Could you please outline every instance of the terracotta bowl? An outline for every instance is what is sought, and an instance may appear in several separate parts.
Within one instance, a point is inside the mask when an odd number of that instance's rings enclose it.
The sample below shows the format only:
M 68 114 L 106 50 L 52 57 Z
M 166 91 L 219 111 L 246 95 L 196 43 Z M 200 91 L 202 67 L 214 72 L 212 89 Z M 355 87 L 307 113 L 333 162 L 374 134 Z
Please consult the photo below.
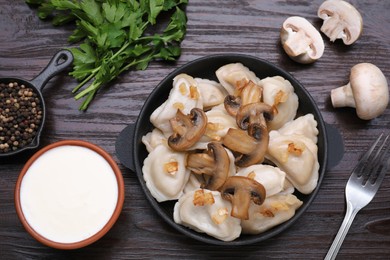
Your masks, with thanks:
M 101 148 L 91 143 L 78 140 L 65 140 L 54 143 L 43 148 L 33 155 L 27 162 L 23 168 L 17 180 L 15 191 L 15 205 L 17 214 L 24 227 L 30 235 L 40 242 L 47 246 L 59 249 L 76 249 L 90 245 L 105 235 L 112 227 L 120 215 L 124 201 L 124 184 L 122 174 L 116 163 L 108 153 Z M 112 203 L 108 213 L 105 214 L 109 218 L 107 222 L 101 222 L 99 228 L 95 227 L 95 233 L 85 235 L 81 240 L 68 242 L 63 242 L 53 241 L 56 239 L 49 239 L 40 233 L 41 228 L 37 227 L 37 223 L 29 223 L 26 211 L 24 211 L 23 202 L 23 196 L 20 195 L 23 188 L 23 181 L 32 166 L 37 167 L 38 162 L 37 161 L 41 156 L 50 150 L 56 148 L 62 148 L 65 146 L 72 146 L 86 148 L 93 151 L 93 155 L 104 159 L 108 164 L 107 169 L 111 168 L 115 176 L 115 181 L 110 180 L 111 184 L 116 182 L 118 194 L 111 199 L 113 202 L 117 196 L 116 205 Z M 63 159 L 62 154 L 59 160 L 65 160 L 64 163 L 72 163 L 69 158 L 64 156 L 67 159 Z M 49 190 L 53 187 L 52 186 L 45 185 L 41 188 Z M 31 181 L 33 176 L 37 176 L 35 170 L 35 175 L 31 172 L 28 174 Z M 68 185 L 70 189 L 76 186 Z M 105 185 L 106 182 L 103 182 L 99 185 Z M 88 169 L 88 165 L 82 165 Z M 71 178 L 71 184 L 75 183 Z M 79 228 L 85 228 L 81 224 Z M 29 188 L 23 192 L 28 192 Z

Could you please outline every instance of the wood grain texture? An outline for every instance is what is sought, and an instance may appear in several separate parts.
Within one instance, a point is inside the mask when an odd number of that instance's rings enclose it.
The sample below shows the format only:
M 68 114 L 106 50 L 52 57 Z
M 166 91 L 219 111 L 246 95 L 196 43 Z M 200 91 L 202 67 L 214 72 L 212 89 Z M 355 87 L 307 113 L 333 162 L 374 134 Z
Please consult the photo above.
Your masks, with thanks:
M 253 55 L 270 61 L 288 71 L 306 87 L 316 102 L 326 122 L 336 127 L 344 138 L 345 153 L 341 162 L 335 167 L 327 172 L 317 197 L 304 215 L 288 230 L 262 243 L 239 247 L 222 247 L 203 244 L 180 234 L 168 226 L 154 211 L 146 200 L 134 173 L 120 165 L 125 182 L 126 194 L 123 212 L 110 232 L 99 241 L 85 248 L 73 251 L 60 251 L 43 246 L 27 234 L 16 216 L 13 197 L 17 176 L 31 153 L 12 159 L 0 161 L 0 259 L 149 259 L 153 258 L 164 259 L 182 258 L 197 259 L 216 257 L 224 259 L 231 258 L 293 259 L 323 259 L 341 223 L 345 213 L 344 190 L 350 172 L 370 143 L 382 132 L 389 132 L 390 122 L 390 108 L 382 116 L 370 121 L 359 120 L 352 109 L 332 109 L 329 97 L 330 90 L 347 83 L 351 66 L 361 62 L 371 62 L 380 67 L 389 81 L 390 69 L 390 1 L 374 0 L 349 1 L 361 12 L 364 22 L 364 33 L 357 43 L 351 46 L 345 46 L 340 42 L 331 43 L 324 34 L 325 50 L 323 57 L 313 65 L 301 65 L 290 60 L 282 50 L 279 39 L 280 26 L 285 19 L 293 15 L 303 16 L 319 28 L 323 22 L 315 15 L 322 0 L 307 1 L 299 0 L 284 1 L 234 0 L 190 0 L 186 10 L 188 17 L 188 29 L 186 37 L 182 44 L 182 57 L 175 63 L 152 63 L 146 71 L 130 71 L 123 74 L 110 86 L 100 92 L 87 112 L 78 111 L 79 102 L 74 100 L 71 91 L 77 82 L 64 73 L 52 79 L 43 91 L 47 109 L 47 121 L 42 135 L 41 146 L 65 139 L 82 139 L 100 145 L 116 158 L 114 145 L 119 132 L 130 123 L 134 123 L 145 100 L 154 87 L 169 73 L 183 64 L 206 55 L 224 53 L 240 53 Z M 14 1 L 0 0 L 0 77 L 19 77 L 31 80 L 42 70 L 57 50 L 69 46 L 67 39 L 72 30 L 72 26 L 56 27 L 37 18 L 36 11 L 20 0 Z M 339 253 L 339 259 L 390 259 L 390 236 L 368 231 L 366 224 L 373 221 L 388 218 L 390 214 L 390 174 L 387 175 L 378 193 L 371 203 L 358 214 Z

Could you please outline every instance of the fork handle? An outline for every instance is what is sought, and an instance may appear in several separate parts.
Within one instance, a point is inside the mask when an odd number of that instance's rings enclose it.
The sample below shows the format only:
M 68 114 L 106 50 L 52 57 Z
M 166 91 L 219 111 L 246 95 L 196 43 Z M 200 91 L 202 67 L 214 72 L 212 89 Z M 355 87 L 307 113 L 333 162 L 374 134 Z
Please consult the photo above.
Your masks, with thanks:
M 335 259 L 341 246 L 356 215 L 360 209 L 353 207 L 353 205 L 349 202 L 347 202 L 347 208 L 346 213 L 344 219 L 336 236 L 324 260 L 331 260 Z

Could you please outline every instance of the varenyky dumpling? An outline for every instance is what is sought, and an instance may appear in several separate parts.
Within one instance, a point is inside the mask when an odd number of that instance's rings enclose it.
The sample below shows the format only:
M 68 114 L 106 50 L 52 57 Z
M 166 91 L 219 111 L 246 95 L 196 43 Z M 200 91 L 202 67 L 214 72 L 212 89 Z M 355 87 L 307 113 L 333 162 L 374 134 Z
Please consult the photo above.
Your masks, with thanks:
M 282 135 L 277 131 L 271 131 L 269 134 L 270 137 L 268 149 L 266 154 L 266 158 L 273 162 L 282 170 L 286 173 L 286 176 L 297 190 L 304 194 L 308 194 L 312 192 L 317 185 L 318 179 L 319 164 L 317 155 L 318 149 L 317 145 L 309 138 L 302 135 Z
M 158 145 L 163 144 L 167 145 L 167 139 L 163 134 L 158 128 L 154 128 L 151 132 L 147 133 L 146 135 L 142 137 L 142 142 L 145 146 L 147 150 L 149 153 L 153 151 Z
M 273 227 L 278 225 L 288 220 L 294 216 L 296 210 L 301 206 L 303 202 L 298 199 L 295 195 L 291 194 L 277 194 L 270 197 L 267 197 L 262 205 L 257 205 L 252 203 L 249 209 L 249 220 L 241 220 L 242 232 L 245 234 L 258 234 L 266 231 Z
M 311 113 L 301 116 L 287 123 L 277 131 L 283 135 L 293 135 L 291 134 L 303 135 L 308 138 L 309 138 L 315 143 L 317 143 L 318 136 L 319 132 L 317 128 L 317 122 L 314 118 L 313 114 L 309 114 Z
M 174 206 L 174 212 L 173 214 L 175 222 L 190 228 L 198 232 L 206 233 L 207 234 L 223 241 L 231 241 L 240 236 L 241 230 L 240 219 L 235 218 L 230 215 L 232 204 L 226 200 L 222 199 L 220 192 L 203 189 L 198 189 L 183 195 Z
M 147 187 L 155 199 L 159 202 L 178 199 L 183 193 L 184 187 L 188 181 L 190 175 L 190 171 L 186 169 L 185 165 L 186 163 L 186 157 L 185 153 L 175 152 L 165 145 L 161 143 L 150 152 L 144 162 L 142 170 L 144 179 Z
M 278 129 L 288 122 L 294 119 L 296 115 L 299 103 L 298 98 L 294 91 L 293 87 L 289 81 L 280 76 L 275 76 L 273 77 L 268 77 L 261 80 L 261 85 L 263 89 L 263 102 L 267 104 L 272 106 L 276 106 L 278 112 L 274 116 L 273 120 L 268 123 L 269 129 L 273 130 Z
M 235 95 L 237 88 L 244 86 L 247 82 L 251 81 L 256 84 L 260 84 L 260 79 L 251 71 L 241 63 L 232 63 L 223 66 L 219 68 L 216 72 L 216 76 L 221 84 L 227 91 L 231 95 Z
M 197 83 L 194 78 L 186 74 L 178 74 L 173 80 L 173 87 L 170 92 L 167 100 L 152 113 L 150 117 L 150 121 L 154 126 L 162 131 L 167 138 L 172 134 L 172 129 L 169 120 L 176 116 L 176 113 L 179 108 L 185 115 L 190 113 L 191 109 L 196 108 L 194 107 L 203 109 L 203 101 L 197 86 Z
M 218 105 L 224 103 L 224 98 L 228 95 L 226 90 L 225 89 L 221 84 L 217 82 L 212 80 L 199 78 L 195 78 L 200 93 L 202 97 L 203 105 L 204 108 L 210 108 Z
M 191 149 L 207 149 L 207 143 L 214 141 L 220 141 L 226 134 L 229 128 L 237 128 L 236 119 L 229 114 L 227 112 L 223 104 L 211 108 L 213 109 L 206 112 L 206 114 L 208 121 L 204 135 L 201 138 Z
M 242 176 L 250 178 L 255 180 L 263 185 L 266 190 L 266 196 L 268 197 L 278 193 L 282 191 L 284 187 L 285 183 L 286 174 L 278 168 L 270 165 L 257 164 L 248 167 L 242 168 L 237 172 L 236 176 Z
M 203 182 L 204 183 L 205 182 L 203 178 L 205 178 L 208 176 L 204 176 L 199 174 L 192 173 L 194 174 L 191 174 L 188 181 L 183 190 L 184 193 L 187 193 L 200 188 Z M 229 159 L 229 176 L 232 176 L 236 174 L 235 158 L 233 154 L 229 149 L 225 148 L 226 153 L 227 152 Z

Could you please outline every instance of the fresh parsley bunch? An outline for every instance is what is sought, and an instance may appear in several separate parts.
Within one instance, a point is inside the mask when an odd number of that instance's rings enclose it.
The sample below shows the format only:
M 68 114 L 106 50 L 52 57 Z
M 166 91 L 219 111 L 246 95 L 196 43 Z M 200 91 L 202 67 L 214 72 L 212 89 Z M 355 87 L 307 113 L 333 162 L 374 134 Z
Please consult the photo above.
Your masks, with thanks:
M 29 4 L 38 5 L 38 16 L 42 19 L 52 19 L 53 25 L 61 25 L 71 22 L 75 22 L 76 28 L 68 40 L 72 43 L 83 42 L 77 47 L 69 48 L 74 57 L 73 70 L 70 74 L 81 83 L 73 89 L 76 100 L 84 98 L 79 110 L 86 110 L 100 88 L 115 78 L 124 71 L 130 69 L 145 70 L 151 60 L 174 60 L 181 55 L 180 44 L 185 35 L 187 19 L 183 9 L 188 0 L 72 0 L 25 0 Z M 158 16 L 163 13 L 170 15 L 170 22 L 163 29 L 156 32 L 156 24 Z

